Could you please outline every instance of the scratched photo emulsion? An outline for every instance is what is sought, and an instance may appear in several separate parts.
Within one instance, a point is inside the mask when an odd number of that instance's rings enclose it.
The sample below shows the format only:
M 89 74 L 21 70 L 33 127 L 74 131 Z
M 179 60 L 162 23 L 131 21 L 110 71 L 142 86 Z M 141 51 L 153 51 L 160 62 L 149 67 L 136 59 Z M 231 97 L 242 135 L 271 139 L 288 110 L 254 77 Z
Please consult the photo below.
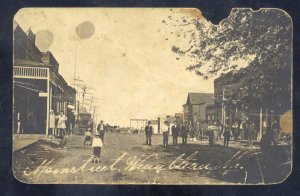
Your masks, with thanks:
M 279 9 L 261 9 L 257 11 L 247 8 L 233 8 L 227 17 L 216 23 L 209 20 L 200 10 L 192 8 L 23 8 L 16 13 L 13 23 L 13 153 L 13 172 L 16 179 L 27 184 L 176 184 L 195 185 L 210 184 L 264 185 L 282 183 L 292 171 L 292 142 L 293 136 L 292 113 L 292 21 L 287 13 Z

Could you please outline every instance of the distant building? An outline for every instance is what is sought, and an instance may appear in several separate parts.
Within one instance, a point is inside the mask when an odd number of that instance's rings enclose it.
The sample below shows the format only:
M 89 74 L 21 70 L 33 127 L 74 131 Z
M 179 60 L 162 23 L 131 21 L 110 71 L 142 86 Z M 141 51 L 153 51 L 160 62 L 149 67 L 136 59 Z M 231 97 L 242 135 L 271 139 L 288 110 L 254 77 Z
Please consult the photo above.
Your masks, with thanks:
M 214 102 L 214 94 L 208 93 L 188 93 L 187 101 L 186 102 L 183 106 L 183 112 L 184 110 L 183 117 L 184 121 L 190 122 L 194 124 L 194 123 L 198 122 L 201 123 L 205 123 L 206 121 L 206 108 L 208 104 L 213 104 Z
M 35 46 L 35 35 L 30 29 L 25 33 L 16 22 L 13 31 L 14 35 L 13 46 L 14 57 L 13 66 L 13 110 L 14 132 L 24 133 L 47 134 L 48 132 L 49 112 L 51 108 L 56 114 L 63 110 L 68 118 L 71 114 L 70 107 L 66 107 L 69 105 L 75 105 L 76 101 L 76 90 L 68 85 L 64 78 L 59 74 L 58 69 L 59 65 L 50 51 L 43 53 Z
M 214 104 L 207 104 L 206 107 L 206 122 L 207 124 L 217 122 L 216 119 L 220 118 L 219 117 L 217 112 L 218 110 L 216 108 Z
M 183 113 L 175 113 L 175 117 L 177 122 L 182 123 L 183 121 L 183 115 L 184 117 Z
M 238 71 L 234 70 L 232 71 L 231 71 L 222 75 L 214 80 L 214 101 L 215 119 L 213 119 L 217 122 L 218 122 L 222 123 L 224 115 L 224 108 L 222 104 L 223 102 L 223 100 L 228 94 L 230 90 L 230 85 L 232 85 L 236 82 L 234 76 L 237 72 Z

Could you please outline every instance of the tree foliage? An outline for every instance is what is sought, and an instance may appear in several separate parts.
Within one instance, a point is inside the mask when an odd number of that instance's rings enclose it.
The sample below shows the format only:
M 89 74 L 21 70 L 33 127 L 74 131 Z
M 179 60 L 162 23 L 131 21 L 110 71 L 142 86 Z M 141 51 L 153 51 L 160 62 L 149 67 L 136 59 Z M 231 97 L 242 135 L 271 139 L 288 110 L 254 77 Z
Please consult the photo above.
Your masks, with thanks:
M 235 91 L 235 96 L 244 108 L 264 106 L 274 108 L 285 108 L 290 106 L 291 84 L 291 76 L 292 54 L 291 50 L 292 36 L 292 23 L 288 15 L 282 11 L 277 9 L 263 9 L 259 11 L 253 11 L 250 9 L 233 9 L 228 17 L 222 21 L 218 25 L 214 25 L 203 19 L 196 19 L 183 17 L 181 21 L 181 26 L 193 25 L 195 31 L 183 32 L 184 36 L 189 33 L 189 49 L 181 49 L 180 46 L 173 46 L 172 51 L 180 56 L 186 56 L 193 59 L 194 64 L 187 65 L 186 69 L 195 73 L 205 79 L 225 73 L 231 70 L 241 68 L 240 64 L 241 60 L 248 62 L 248 67 L 240 70 L 236 76 L 241 79 L 239 89 Z

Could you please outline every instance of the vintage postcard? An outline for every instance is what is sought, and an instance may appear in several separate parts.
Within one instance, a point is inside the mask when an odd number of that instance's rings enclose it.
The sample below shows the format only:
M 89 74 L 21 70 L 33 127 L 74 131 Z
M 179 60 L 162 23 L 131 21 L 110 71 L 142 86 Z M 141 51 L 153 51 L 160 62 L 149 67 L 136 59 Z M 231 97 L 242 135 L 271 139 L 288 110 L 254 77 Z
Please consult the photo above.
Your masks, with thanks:
M 13 23 L 13 154 L 13 172 L 16 179 L 27 184 L 156 184 L 215 185 L 274 184 L 283 182 L 289 175 L 292 169 L 292 139 L 293 135 L 292 116 L 292 21 L 287 13 L 279 9 L 261 9 L 257 11 L 247 8 L 235 8 L 218 24 L 214 24 L 203 16 L 200 10 L 193 8 L 23 8 L 16 13 Z

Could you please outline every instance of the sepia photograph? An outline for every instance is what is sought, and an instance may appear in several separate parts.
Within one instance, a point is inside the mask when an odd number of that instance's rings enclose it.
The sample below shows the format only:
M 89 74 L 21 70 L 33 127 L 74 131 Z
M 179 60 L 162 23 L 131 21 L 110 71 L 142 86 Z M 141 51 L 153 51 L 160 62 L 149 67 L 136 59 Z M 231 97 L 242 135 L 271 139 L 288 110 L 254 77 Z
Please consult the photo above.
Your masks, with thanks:
M 12 169 L 15 179 L 27 184 L 117 184 L 200 185 L 270 185 L 284 182 L 291 173 L 293 165 L 293 115 L 292 110 L 293 30 L 292 19 L 284 10 L 272 8 L 263 8 L 255 11 L 250 8 L 233 8 L 227 17 L 216 25 L 203 16 L 201 10 L 194 8 L 22 8 L 15 14 L 13 22 L 13 92 Z

